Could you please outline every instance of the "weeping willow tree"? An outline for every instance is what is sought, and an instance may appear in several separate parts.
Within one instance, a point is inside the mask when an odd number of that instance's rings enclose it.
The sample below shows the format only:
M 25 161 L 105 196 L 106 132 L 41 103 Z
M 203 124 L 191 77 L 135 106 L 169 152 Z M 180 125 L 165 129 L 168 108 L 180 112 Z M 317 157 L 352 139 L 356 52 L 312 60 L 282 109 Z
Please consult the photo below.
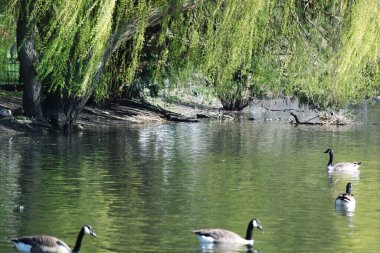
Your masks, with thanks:
M 110 0 L 54 1 L 39 0 L 35 1 L 21 0 L 13 3 L 19 10 L 17 28 L 17 39 L 20 52 L 20 72 L 24 85 L 24 108 L 27 115 L 39 118 L 47 118 L 56 129 L 71 129 L 78 114 L 94 91 L 98 97 L 107 96 L 109 84 L 106 78 L 108 73 L 103 71 L 112 63 L 117 62 L 109 69 L 118 70 L 111 72 L 125 85 L 131 84 L 141 63 L 141 54 L 148 38 L 147 30 L 152 27 L 159 26 L 155 47 L 161 49 L 158 53 L 152 69 L 156 77 L 168 73 L 177 73 L 184 68 L 201 73 L 215 86 L 221 99 L 231 104 L 225 107 L 233 108 L 241 100 L 240 95 L 245 87 L 241 87 L 239 80 L 246 78 L 252 61 L 251 52 L 258 42 L 260 33 L 255 23 L 259 16 L 266 11 L 265 1 L 198 1 L 194 0 L 174 1 L 133 1 L 129 0 L 119 1 Z M 110 61 L 116 55 L 116 61 Z
M 19 9 L 17 28 L 17 40 L 19 49 L 20 67 L 20 72 L 24 85 L 23 103 L 25 112 L 29 116 L 40 118 L 47 118 L 54 128 L 61 130 L 70 130 L 78 114 L 95 90 L 99 94 L 105 94 L 101 91 L 104 87 L 98 84 L 106 66 L 114 52 L 131 40 L 133 44 L 129 51 L 131 55 L 127 68 L 125 79 L 128 80 L 132 79 L 137 68 L 141 49 L 144 42 L 144 31 L 150 26 L 154 26 L 173 13 L 182 12 L 195 7 L 198 1 L 184 1 L 176 3 L 169 1 L 134 1 L 126 0 L 122 1 L 106 0 L 91 1 L 87 0 L 79 1 L 75 0 L 49 1 L 44 0 L 30 1 L 15 1 L 14 6 Z
M 163 83 L 163 79 L 170 80 L 176 85 L 181 80 L 191 79 L 195 75 L 205 80 L 205 84 L 213 88 L 226 109 L 242 109 L 252 96 L 271 93 L 277 95 L 295 95 L 310 103 L 325 106 L 338 104 L 356 100 L 374 93 L 379 86 L 379 1 L 324 0 L 314 1 L 246 0 L 236 1 L 232 0 L 214 1 L 190 0 L 175 1 L 167 0 L 143 1 L 121 0 L 59 0 L 55 1 L 39 0 L 34 1 L 14 0 L 10 9 L 18 11 L 17 35 L 20 63 L 20 72 L 24 85 L 24 109 L 28 116 L 48 119 L 55 128 L 71 130 L 77 116 L 89 98 L 94 94 L 100 99 L 134 86 L 139 78 L 147 76 L 150 83 Z

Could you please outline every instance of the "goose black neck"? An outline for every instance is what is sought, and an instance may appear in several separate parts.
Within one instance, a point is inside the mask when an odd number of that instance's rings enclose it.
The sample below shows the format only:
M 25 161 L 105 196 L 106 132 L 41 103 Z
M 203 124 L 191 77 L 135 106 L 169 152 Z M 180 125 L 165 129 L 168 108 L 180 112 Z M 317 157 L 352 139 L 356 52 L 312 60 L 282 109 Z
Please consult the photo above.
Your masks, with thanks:
M 82 228 L 79 233 L 77 237 L 76 243 L 74 248 L 73 251 L 74 252 L 79 252 L 81 247 L 83 237 L 85 233 L 85 232 L 84 228 Z
M 346 186 L 346 194 L 351 195 L 351 183 L 348 183 Z
M 253 224 L 253 223 L 251 220 L 248 225 L 245 239 L 248 240 L 252 240 L 253 238 L 253 227 L 254 229 Z
M 331 151 L 328 152 L 329 156 L 329 160 L 327 166 L 331 166 L 333 162 L 333 152 Z

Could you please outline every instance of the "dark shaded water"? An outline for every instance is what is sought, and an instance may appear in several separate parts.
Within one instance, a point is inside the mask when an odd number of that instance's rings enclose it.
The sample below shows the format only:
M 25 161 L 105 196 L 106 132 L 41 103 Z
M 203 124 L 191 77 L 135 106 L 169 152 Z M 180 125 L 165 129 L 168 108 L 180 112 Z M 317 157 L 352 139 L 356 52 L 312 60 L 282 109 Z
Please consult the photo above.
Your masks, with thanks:
M 99 238 L 85 237 L 81 252 L 222 252 L 219 248 L 204 249 L 200 247 L 191 230 L 208 227 L 228 228 L 244 236 L 248 221 L 254 217 L 259 218 L 265 229 L 264 233 L 256 232 L 254 250 L 266 252 L 378 252 L 380 248 L 379 234 L 380 204 L 376 196 L 380 189 L 380 104 L 358 107 L 360 119 L 365 120 L 366 124 L 348 127 L 292 126 L 285 120 L 267 122 L 260 119 L 253 121 L 219 121 L 139 127 L 116 131 L 74 135 L 69 137 L 45 135 L 29 136 L 0 137 L 0 252 L 17 252 L 7 240 L 13 236 L 35 234 L 49 234 L 57 236 L 73 246 L 80 227 L 85 224 L 92 224 Z M 325 169 L 328 158 L 323 152 L 328 146 L 334 149 L 336 162 L 362 160 L 361 175 L 328 176 Z M 351 181 L 357 202 L 356 212 L 349 217 L 335 212 L 334 205 L 335 196 L 344 191 L 347 180 Z M 244 252 L 245 248 L 226 250 Z M 25 206 L 21 213 L 19 205 Z

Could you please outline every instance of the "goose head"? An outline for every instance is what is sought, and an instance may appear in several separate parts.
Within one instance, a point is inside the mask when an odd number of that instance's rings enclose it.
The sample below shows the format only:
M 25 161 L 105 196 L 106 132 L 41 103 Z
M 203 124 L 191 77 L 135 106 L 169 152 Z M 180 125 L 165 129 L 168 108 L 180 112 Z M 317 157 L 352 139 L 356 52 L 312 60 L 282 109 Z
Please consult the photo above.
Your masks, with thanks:
M 85 225 L 83 228 L 84 234 L 86 234 L 90 235 L 94 237 L 96 237 L 96 234 L 91 225 Z
M 258 219 L 254 219 L 251 221 L 253 228 L 257 228 L 262 231 L 264 230 L 264 229 L 259 220 Z

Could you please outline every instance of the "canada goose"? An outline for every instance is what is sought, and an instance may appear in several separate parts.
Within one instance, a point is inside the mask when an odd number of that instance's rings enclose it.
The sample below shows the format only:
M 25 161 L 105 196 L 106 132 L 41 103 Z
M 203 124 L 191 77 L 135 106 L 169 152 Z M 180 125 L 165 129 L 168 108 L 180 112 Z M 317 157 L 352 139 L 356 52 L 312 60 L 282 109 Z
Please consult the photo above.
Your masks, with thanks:
M 338 196 L 335 201 L 335 205 L 336 209 L 341 210 L 352 212 L 355 210 L 356 205 L 356 201 L 352 193 L 351 192 L 351 184 L 349 181 L 346 186 L 346 193 L 343 193 Z
M 361 162 L 346 162 L 338 163 L 334 165 L 332 165 L 333 159 L 333 153 L 332 149 L 328 149 L 323 153 L 328 153 L 329 155 L 329 160 L 327 166 L 327 170 L 330 172 L 336 172 L 353 171 L 357 171 L 361 164 Z
M 4 109 L 0 108 L 0 118 L 3 117 L 11 117 L 12 115 L 12 111 L 8 109 Z
M 201 243 L 231 243 L 236 244 L 253 245 L 254 240 L 253 239 L 253 229 L 256 228 L 263 230 L 263 228 L 258 219 L 252 219 L 249 223 L 247 228 L 246 237 L 244 238 L 233 232 L 228 230 L 222 229 L 206 229 L 194 230 L 193 232 L 197 237 Z
M 39 236 L 27 236 L 16 238 L 11 239 L 11 241 L 19 251 L 23 252 L 38 253 L 70 253 L 79 252 L 81 245 L 83 236 L 86 234 L 96 237 L 96 234 L 93 229 L 91 225 L 85 225 L 80 231 L 77 237 L 76 243 L 74 248 L 72 251 L 69 246 L 61 240 L 52 236 L 43 235 Z

